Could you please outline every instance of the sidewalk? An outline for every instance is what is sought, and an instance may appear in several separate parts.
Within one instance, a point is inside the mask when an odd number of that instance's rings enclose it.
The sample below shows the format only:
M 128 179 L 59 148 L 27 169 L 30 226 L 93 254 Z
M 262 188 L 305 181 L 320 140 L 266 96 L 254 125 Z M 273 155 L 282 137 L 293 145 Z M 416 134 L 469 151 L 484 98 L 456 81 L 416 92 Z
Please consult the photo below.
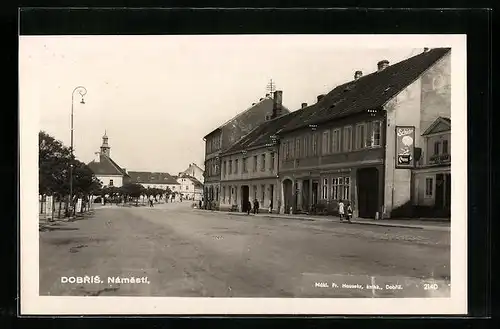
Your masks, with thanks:
M 351 220 L 352 224 L 363 225 L 370 225 L 392 227 L 411 228 L 428 230 L 439 231 L 450 231 L 450 221 L 422 219 L 403 219 L 385 220 L 363 219 L 360 218 Z M 272 219 L 272 218 L 289 219 L 299 220 L 316 221 L 340 222 L 340 218 L 335 216 L 320 216 L 288 214 L 277 214 L 261 213 L 259 214 L 250 214 L 250 216 L 254 216 Z M 221 211 L 221 212 L 229 215 L 248 216 L 247 214 L 245 213 Z M 197 211 L 207 211 L 211 212 L 210 210 L 198 209 L 194 209 Z

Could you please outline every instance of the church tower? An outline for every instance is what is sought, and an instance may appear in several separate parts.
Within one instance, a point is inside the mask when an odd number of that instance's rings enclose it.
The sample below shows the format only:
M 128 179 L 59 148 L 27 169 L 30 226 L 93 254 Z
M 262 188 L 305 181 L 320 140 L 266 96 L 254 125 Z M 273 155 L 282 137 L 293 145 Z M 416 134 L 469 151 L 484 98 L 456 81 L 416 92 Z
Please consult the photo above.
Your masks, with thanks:
M 101 150 L 100 153 L 107 156 L 108 157 L 110 157 L 110 147 L 108 144 L 108 137 L 105 130 L 105 133 L 102 138 L 103 141 L 101 146 L 100 149 Z

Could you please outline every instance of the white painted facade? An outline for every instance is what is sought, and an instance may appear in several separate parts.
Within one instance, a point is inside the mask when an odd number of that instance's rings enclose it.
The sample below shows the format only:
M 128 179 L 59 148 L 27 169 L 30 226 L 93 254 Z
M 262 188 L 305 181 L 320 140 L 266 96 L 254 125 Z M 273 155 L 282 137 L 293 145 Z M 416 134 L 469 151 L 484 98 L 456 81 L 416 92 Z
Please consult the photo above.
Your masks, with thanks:
M 123 176 L 121 175 L 95 175 L 97 179 L 101 181 L 103 187 L 111 187 L 109 186 L 119 187 L 123 186 Z
M 188 177 L 180 177 L 176 179 L 179 184 L 180 184 L 178 192 L 182 194 L 185 198 L 192 200 L 198 201 L 202 199 L 203 189 L 202 187 L 197 187 L 193 180 Z

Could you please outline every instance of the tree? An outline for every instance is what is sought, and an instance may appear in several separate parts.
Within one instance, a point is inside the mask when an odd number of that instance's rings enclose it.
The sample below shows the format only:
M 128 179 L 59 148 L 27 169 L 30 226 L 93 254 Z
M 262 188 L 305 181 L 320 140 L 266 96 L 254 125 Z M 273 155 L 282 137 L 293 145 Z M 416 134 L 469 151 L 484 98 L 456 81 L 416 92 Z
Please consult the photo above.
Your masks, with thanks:
M 141 196 L 144 192 L 145 194 L 144 188 L 142 185 L 133 183 L 125 183 L 120 189 L 123 194 L 127 197 L 129 196 L 130 197 L 135 198 L 136 202 L 136 205 L 138 205 L 138 201 Z
M 43 195 L 49 194 L 54 195 L 59 198 L 59 211 L 61 208 L 62 196 L 69 196 L 70 190 L 69 176 L 70 166 L 73 166 L 73 174 L 72 178 L 73 190 L 74 195 L 79 195 L 83 196 L 92 194 L 100 189 L 100 183 L 86 164 L 76 159 L 71 153 L 71 149 L 65 146 L 59 141 L 45 132 L 40 130 L 39 135 L 39 193 Z

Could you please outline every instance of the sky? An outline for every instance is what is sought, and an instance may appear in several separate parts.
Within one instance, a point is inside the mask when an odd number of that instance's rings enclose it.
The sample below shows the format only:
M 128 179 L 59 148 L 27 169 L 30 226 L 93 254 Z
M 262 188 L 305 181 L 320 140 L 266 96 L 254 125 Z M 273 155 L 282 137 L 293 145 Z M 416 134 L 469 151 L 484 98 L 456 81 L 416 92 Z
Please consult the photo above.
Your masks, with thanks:
M 340 39 L 330 35 L 220 36 L 49 36 L 20 38 L 20 95 L 21 111 L 30 111 L 39 123 L 39 128 L 70 146 L 70 120 L 73 89 L 78 86 L 86 87 L 85 104 L 81 104 L 79 94 L 75 92 L 74 107 L 74 146 L 76 158 L 87 163 L 93 159 L 101 144 L 104 131 L 108 134 L 112 160 L 130 171 L 148 171 L 176 173 L 185 170 L 193 162 L 203 167 L 204 155 L 204 136 L 223 123 L 251 106 L 267 93 L 266 87 L 271 78 L 276 84 L 276 88 L 283 91 L 283 104 L 292 111 L 299 109 L 302 102 L 315 103 L 317 95 L 326 93 L 338 85 L 353 79 L 355 70 L 361 70 L 366 75 L 376 70 L 378 61 L 386 59 L 392 64 L 417 54 L 424 49 L 413 44 L 387 39 L 383 42 L 368 38 L 362 44 L 351 36 Z

